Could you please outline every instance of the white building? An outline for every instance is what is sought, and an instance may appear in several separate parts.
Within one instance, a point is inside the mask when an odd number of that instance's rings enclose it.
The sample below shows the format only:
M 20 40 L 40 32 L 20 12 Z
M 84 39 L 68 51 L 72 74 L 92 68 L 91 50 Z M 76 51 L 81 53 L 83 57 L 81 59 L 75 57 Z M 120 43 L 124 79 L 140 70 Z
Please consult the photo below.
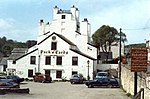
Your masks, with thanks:
M 72 6 L 70 10 L 61 10 L 56 5 L 53 9 L 53 19 L 51 23 L 50 22 L 46 22 L 46 23 L 42 20 L 40 20 L 39 27 L 39 31 L 37 39 L 37 44 L 31 48 L 22 50 L 21 55 L 19 51 L 13 51 L 12 54 L 7 62 L 8 64 L 7 72 L 10 74 L 16 74 L 20 76 L 21 77 L 28 78 L 32 78 L 32 77 L 35 73 L 36 72 L 40 72 L 45 74 L 50 74 L 53 80 L 60 80 L 63 78 L 70 79 L 71 75 L 76 73 L 80 73 L 84 75 L 83 76 L 87 78 L 88 74 L 92 80 L 93 76 L 93 73 L 96 68 L 97 64 L 96 60 L 97 56 L 97 52 L 95 48 L 90 45 L 91 33 L 90 24 L 86 18 L 81 22 L 80 23 L 79 16 L 79 10 L 74 6 Z M 89 64 L 86 62 L 89 61 Z M 18 50 L 20 49 L 15 49 Z

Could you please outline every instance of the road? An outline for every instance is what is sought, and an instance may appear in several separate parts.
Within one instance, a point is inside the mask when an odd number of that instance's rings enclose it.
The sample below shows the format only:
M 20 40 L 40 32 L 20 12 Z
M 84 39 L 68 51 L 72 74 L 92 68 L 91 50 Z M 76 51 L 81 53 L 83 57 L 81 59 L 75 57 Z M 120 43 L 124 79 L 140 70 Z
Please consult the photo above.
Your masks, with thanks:
M 0 95 L 0 99 L 130 99 L 125 94 L 120 88 L 88 88 L 83 84 L 76 84 L 72 85 L 68 82 L 63 82 L 47 83 L 23 82 L 25 83 L 21 84 L 21 88 L 30 88 L 30 93 L 28 94 L 10 94 Z

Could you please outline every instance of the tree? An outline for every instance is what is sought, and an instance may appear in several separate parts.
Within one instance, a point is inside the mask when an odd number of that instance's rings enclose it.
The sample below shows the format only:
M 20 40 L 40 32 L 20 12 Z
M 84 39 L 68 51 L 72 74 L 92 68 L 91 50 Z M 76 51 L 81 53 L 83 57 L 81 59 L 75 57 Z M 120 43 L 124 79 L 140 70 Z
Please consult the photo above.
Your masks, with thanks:
M 103 51 L 101 52 L 106 52 L 106 53 L 111 51 L 111 47 L 113 43 L 118 44 L 118 43 L 120 39 L 119 38 L 121 34 L 122 40 L 121 38 L 122 42 L 127 41 L 126 36 L 125 34 L 121 32 L 120 34 L 117 30 L 118 29 L 113 28 L 115 27 L 111 27 L 108 25 L 104 25 L 102 26 L 92 35 L 93 43 L 97 48 L 98 52 Z

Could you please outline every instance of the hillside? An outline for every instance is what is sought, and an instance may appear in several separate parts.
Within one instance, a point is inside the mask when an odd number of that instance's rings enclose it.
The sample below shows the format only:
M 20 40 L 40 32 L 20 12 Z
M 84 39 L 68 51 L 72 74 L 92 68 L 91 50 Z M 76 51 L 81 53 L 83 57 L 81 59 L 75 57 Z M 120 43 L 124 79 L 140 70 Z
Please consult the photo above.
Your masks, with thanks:
M 0 36 L 0 56 L 5 56 L 5 57 L 10 55 L 10 54 L 13 49 L 13 48 L 17 48 L 21 47 L 22 48 L 26 48 L 26 46 L 27 48 L 26 43 L 19 42 L 9 39 L 8 40 L 5 36 L 1 38 Z

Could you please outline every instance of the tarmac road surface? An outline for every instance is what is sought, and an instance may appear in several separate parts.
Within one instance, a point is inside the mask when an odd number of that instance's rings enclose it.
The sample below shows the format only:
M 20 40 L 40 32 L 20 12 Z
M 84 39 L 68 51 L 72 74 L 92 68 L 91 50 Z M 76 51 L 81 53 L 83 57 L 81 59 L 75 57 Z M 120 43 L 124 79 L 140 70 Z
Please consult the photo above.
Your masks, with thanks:
M 47 83 L 29 82 L 25 82 L 19 86 L 22 88 L 28 88 L 30 89 L 30 93 L 28 94 L 9 93 L 9 94 L 0 95 L 0 99 L 130 99 L 130 98 L 126 96 L 124 92 L 119 88 L 87 88 L 87 86 L 83 84 L 76 84 L 72 85 L 68 82 L 61 82 Z

